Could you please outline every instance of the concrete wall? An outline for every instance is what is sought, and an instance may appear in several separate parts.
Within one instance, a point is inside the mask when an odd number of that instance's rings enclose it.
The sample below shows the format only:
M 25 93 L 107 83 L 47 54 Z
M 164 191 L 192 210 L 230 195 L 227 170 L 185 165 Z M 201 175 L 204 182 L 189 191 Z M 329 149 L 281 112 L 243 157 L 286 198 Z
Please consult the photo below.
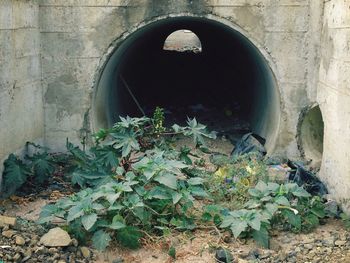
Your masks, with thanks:
M 332 193 L 346 205 L 350 194 L 350 111 L 350 13 L 349 0 L 195 0 L 132 0 L 0 0 L 0 159 L 19 148 L 28 140 L 35 140 L 45 137 L 45 144 L 56 150 L 64 149 L 65 137 L 77 143 L 92 132 L 91 120 L 96 82 L 105 62 L 122 40 L 137 29 L 151 22 L 171 16 L 184 15 L 206 17 L 226 24 L 238 30 L 251 40 L 265 57 L 274 72 L 279 88 L 281 99 L 281 116 L 275 152 L 293 158 L 299 157 L 297 137 L 300 112 L 314 103 L 319 103 L 323 115 L 325 127 L 324 136 L 324 151 L 321 172 L 321 177 L 329 186 Z
M 282 115 L 275 152 L 293 157 L 299 156 L 296 140 L 297 126 L 300 110 L 314 100 L 314 93 L 308 91 L 308 84 L 316 82 L 314 69 L 317 58 L 317 45 L 319 39 L 321 20 L 320 11 L 322 2 L 305 0 L 198 0 L 194 1 L 144 0 L 127 1 L 117 0 L 84 0 L 79 1 L 65 0 L 41 0 L 40 5 L 40 18 L 42 47 L 43 85 L 45 97 L 45 114 L 46 118 L 45 129 L 46 141 L 49 146 L 63 148 L 65 136 L 76 141 L 90 130 L 91 99 L 93 95 L 96 73 L 102 66 L 105 57 L 111 53 L 107 50 L 111 44 L 147 22 L 173 15 L 183 14 L 209 17 L 235 25 L 256 45 L 269 61 L 277 79 L 281 95 Z
M 43 139 L 43 130 L 44 126 L 43 117 L 43 106 L 41 82 L 40 49 L 39 6 L 37 1 L 22 1 L 1 0 L 0 3 L 0 163 L 9 153 L 22 149 L 26 141 L 37 141 Z
M 350 1 L 346 0 L 333 0 L 325 2 L 324 17 L 322 35 L 322 52 L 317 97 L 323 116 L 325 128 L 324 136 L 324 150 L 321 177 L 326 182 L 332 194 L 336 196 L 338 200 L 342 202 L 345 208 L 350 211 L 350 143 Z

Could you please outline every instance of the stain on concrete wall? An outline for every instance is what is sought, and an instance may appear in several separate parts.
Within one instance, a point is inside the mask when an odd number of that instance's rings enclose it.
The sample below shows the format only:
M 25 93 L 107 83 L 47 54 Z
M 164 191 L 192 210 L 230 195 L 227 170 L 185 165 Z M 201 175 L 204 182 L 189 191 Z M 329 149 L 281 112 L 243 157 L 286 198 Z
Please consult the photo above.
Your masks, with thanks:
M 0 159 L 23 145 L 25 141 L 45 137 L 45 144 L 57 150 L 64 149 L 65 137 L 77 143 L 82 135 L 89 133 L 90 117 L 95 84 L 106 60 L 114 47 L 133 31 L 152 21 L 170 16 L 183 15 L 203 16 L 233 25 L 254 43 L 260 51 L 268 57 L 278 83 L 281 100 L 281 120 L 275 153 L 297 158 L 299 154 L 296 139 L 299 115 L 302 109 L 317 99 L 325 122 L 323 160 L 321 172 L 323 178 L 330 186 L 333 193 L 343 200 L 349 199 L 350 179 L 350 153 L 343 145 L 350 145 L 350 56 L 350 9 L 348 0 L 335 0 L 323 1 L 297 0 L 183 0 L 175 1 L 161 0 L 1 0 L 0 5 L 0 153 Z M 336 183 L 334 177 L 338 178 Z
M 44 135 L 43 131 L 44 125 L 43 105 L 41 81 L 40 42 L 39 17 L 39 8 L 38 1 L 18 1 L 4 0 L 0 2 L 0 162 L 6 158 L 9 153 L 20 150 L 24 145 L 26 141 L 39 141 L 43 139 Z M 1 164 L 0 171 L 3 169 Z
M 350 116 L 350 52 L 349 48 L 350 38 L 350 1 L 332 0 L 325 3 L 324 18 L 322 34 L 322 47 L 318 89 L 317 94 L 317 99 L 321 109 L 324 120 L 324 143 L 323 158 L 320 176 L 327 184 L 331 192 L 347 211 L 350 211 Z

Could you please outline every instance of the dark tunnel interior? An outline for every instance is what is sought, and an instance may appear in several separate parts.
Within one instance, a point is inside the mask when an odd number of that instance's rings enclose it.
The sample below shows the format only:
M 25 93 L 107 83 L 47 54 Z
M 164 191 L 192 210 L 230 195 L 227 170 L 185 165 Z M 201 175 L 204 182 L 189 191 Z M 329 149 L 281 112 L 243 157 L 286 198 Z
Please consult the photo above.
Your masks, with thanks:
M 96 113 L 95 122 L 100 127 L 111 125 L 118 120 L 118 116 L 141 116 L 141 112 L 131 95 L 130 91 L 139 103 L 142 109 L 147 115 L 151 116 L 155 108 L 159 106 L 165 109 L 167 121 L 183 123 L 187 117 L 195 117 L 210 128 L 227 135 L 235 135 L 249 131 L 253 131 L 266 138 L 270 145 L 278 129 L 279 117 L 279 98 L 275 81 L 273 74 L 267 62 L 256 47 L 242 34 L 228 26 L 218 22 L 204 18 L 188 17 L 177 17 L 157 21 L 141 28 L 127 37 L 116 49 L 106 64 L 100 78 L 95 104 Z M 179 29 L 190 30 L 196 34 L 201 41 L 202 53 L 169 51 L 163 49 L 164 42 L 169 35 Z

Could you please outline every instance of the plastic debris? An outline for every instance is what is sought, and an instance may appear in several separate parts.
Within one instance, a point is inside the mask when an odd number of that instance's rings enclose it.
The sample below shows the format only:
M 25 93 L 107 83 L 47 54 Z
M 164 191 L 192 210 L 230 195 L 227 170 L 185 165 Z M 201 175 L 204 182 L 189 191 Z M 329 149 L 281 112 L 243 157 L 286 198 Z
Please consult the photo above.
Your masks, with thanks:
M 253 152 L 257 154 L 261 157 L 265 156 L 267 152 L 264 146 L 266 140 L 260 136 L 256 134 L 252 133 L 246 133 L 242 138 L 236 145 L 234 149 L 231 154 L 233 156 L 239 156 L 244 154 L 251 153 Z
M 290 161 L 288 164 L 294 171 L 290 173 L 289 180 L 294 182 L 298 184 L 299 186 L 303 186 L 310 194 L 315 195 L 323 196 L 329 193 L 325 185 L 318 179 L 314 173 L 308 170 L 299 163 Z

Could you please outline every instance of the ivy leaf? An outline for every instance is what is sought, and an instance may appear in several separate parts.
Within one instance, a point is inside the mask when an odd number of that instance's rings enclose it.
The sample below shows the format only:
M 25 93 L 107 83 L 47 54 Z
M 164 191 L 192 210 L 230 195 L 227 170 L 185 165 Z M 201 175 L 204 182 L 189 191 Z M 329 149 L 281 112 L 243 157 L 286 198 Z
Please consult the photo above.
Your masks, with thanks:
M 132 249 L 136 249 L 140 247 L 140 243 L 139 240 L 142 236 L 141 232 L 135 227 L 127 226 L 127 227 L 120 229 L 117 233 L 117 240 L 125 247 Z
M 92 213 L 92 214 L 85 215 L 81 217 L 82 224 L 87 231 L 91 229 L 96 222 L 97 220 L 97 215 L 96 213 Z
M 99 231 L 95 232 L 92 238 L 93 245 L 96 249 L 100 251 L 104 251 L 109 244 L 111 240 L 111 238 L 109 234 L 102 230 L 97 230 Z
M 163 173 L 154 178 L 154 180 L 172 189 L 177 190 L 177 178 L 176 176 L 169 173 Z

